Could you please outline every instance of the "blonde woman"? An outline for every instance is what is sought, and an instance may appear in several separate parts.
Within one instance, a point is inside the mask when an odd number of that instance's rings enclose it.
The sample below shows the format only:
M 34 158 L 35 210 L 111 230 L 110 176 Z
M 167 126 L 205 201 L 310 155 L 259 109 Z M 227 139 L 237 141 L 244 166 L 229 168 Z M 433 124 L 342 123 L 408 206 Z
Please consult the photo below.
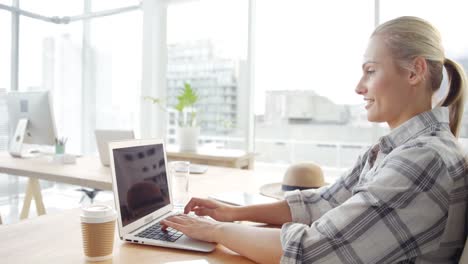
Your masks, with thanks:
M 362 66 L 363 75 L 355 90 L 365 100 L 368 120 L 372 122 L 386 122 L 391 129 L 390 133 L 382 138 L 358 159 L 354 167 L 331 186 L 321 188 L 317 191 L 294 191 L 286 194 L 285 200 L 273 204 L 241 207 L 231 207 L 210 200 L 193 198 L 186 206 L 185 213 L 193 211 L 198 215 L 210 216 L 217 221 L 180 215 L 164 220 L 165 225 L 177 229 L 194 238 L 219 243 L 257 262 L 269 263 L 455 263 L 459 259 L 466 237 L 465 232 L 467 197 L 467 164 L 457 144 L 457 139 L 463 110 L 466 79 L 463 69 L 455 62 L 445 57 L 439 33 L 430 23 L 415 17 L 400 17 L 378 26 L 371 36 Z M 432 107 L 432 97 L 441 85 L 443 66 L 447 71 L 450 85 L 447 95 L 437 106 Z M 236 220 L 247 220 L 282 225 L 281 229 L 252 227 L 228 222 Z

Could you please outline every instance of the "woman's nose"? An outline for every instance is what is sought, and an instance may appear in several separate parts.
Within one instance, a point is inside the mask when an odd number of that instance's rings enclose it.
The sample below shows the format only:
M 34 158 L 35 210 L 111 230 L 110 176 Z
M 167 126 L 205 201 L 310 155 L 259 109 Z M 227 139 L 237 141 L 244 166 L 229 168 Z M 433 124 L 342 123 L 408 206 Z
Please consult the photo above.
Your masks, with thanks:
M 365 88 L 364 84 L 363 86 L 361 80 L 357 85 L 355 89 L 355 92 L 360 95 L 363 95 L 367 93 L 367 88 Z

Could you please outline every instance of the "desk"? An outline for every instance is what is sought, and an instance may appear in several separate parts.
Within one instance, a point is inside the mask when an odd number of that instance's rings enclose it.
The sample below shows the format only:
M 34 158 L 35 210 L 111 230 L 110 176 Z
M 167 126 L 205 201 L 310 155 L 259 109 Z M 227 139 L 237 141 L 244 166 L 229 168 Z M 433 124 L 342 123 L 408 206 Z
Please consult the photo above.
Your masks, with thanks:
M 81 186 L 106 190 L 112 190 L 112 186 L 110 168 L 102 166 L 97 156 L 85 156 L 76 158 L 76 164 L 58 164 L 50 162 L 52 156 L 42 156 L 31 158 L 14 158 L 7 152 L 0 152 L 0 173 L 29 177 L 27 188 L 22 210 L 20 215 L 20 219 L 24 219 L 28 217 L 29 212 L 32 199 L 34 198 L 38 215 L 42 215 L 46 213 L 43 203 L 39 183 L 39 179 Z M 195 163 L 241 168 L 253 169 L 253 154 L 247 154 L 243 151 L 231 150 L 226 150 L 222 156 L 216 156 L 211 152 L 189 153 L 167 152 L 168 158 L 190 160 Z M 218 169 L 209 169 L 208 174 L 212 176 L 212 172 Z
M 0 173 L 4 173 L 13 175 L 29 177 L 25 198 L 22 210 L 20 215 L 20 219 L 24 219 L 28 217 L 31 201 L 35 199 L 36 208 L 39 215 L 45 214 L 45 208 L 43 204 L 39 183 L 39 179 L 93 188 L 108 190 L 112 190 L 110 168 L 102 166 L 97 156 L 81 157 L 76 159 L 76 164 L 69 164 L 63 165 L 50 162 L 52 156 L 43 156 L 31 158 L 14 158 L 7 152 L 0 152 Z
M 82 244 L 79 214 L 79 209 L 75 209 L 64 212 L 37 217 L 33 219 L 28 219 L 16 224 L 0 226 L 0 254 L 2 263 L 85 263 Z M 116 231 L 116 239 L 114 245 L 114 255 L 113 260 L 105 263 L 166 263 L 175 262 L 181 264 L 226 263 L 254 263 L 218 244 L 215 251 L 211 253 L 202 253 L 180 250 L 124 243 L 119 240 Z M 200 197 L 205 197 L 214 192 L 239 191 L 258 192 L 258 188 L 264 183 L 280 180 L 282 172 L 276 172 L 270 176 L 270 172 L 263 174 L 250 170 L 242 170 L 229 168 L 213 167 L 209 166 L 206 174 L 193 175 L 189 176 L 191 194 Z M 108 180 L 103 180 L 103 184 L 107 184 Z
M 246 169 L 254 169 L 254 153 L 249 153 L 241 150 L 229 149 L 216 149 L 199 147 L 196 152 L 181 151 L 176 147 L 172 146 L 168 146 L 167 151 L 167 158 L 170 160 L 186 160 L 192 162 L 192 163 L 226 167 Z

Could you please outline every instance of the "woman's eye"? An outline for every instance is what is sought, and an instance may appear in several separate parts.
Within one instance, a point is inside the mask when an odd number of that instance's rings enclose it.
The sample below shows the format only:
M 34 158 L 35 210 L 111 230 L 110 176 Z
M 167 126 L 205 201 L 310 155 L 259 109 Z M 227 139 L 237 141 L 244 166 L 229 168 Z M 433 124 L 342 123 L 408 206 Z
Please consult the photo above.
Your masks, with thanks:
M 367 71 L 366 69 L 366 74 L 370 75 L 368 74 L 372 74 L 376 71 L 372 69 L 368 69 Z

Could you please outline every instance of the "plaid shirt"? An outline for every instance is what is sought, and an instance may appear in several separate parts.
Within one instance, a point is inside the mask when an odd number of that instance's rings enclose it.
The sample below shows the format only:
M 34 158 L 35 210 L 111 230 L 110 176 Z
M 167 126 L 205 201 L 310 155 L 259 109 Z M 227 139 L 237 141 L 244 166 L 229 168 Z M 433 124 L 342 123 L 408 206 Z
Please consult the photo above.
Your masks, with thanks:
M 430 111 L 417 115 L 383 137 L 360 157 L 354 167 L 332 185 L 323 187 L 317 190 L 295 191 L 286 194 L 286 198 L 291 210 L 293 222 L 284 224 L 281 231 L 281 241 L 284 252 L 280 263 L 455 263 L 459 259 L 466 238 L 465 227 L 465 215 L 467 203 L 467 165 L 462 152 L 448 126 L 448 108 L 438 107 Z

